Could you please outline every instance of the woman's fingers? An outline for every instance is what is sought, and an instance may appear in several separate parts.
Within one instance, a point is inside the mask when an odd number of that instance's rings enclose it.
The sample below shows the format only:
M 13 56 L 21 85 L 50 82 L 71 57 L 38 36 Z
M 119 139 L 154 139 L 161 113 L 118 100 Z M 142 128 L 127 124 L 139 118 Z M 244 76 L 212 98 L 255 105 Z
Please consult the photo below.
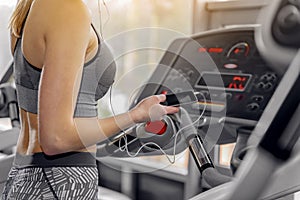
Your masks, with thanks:
M 178 107 L 168 106 L 161 106 L 164 108 L 165 112 L 165 114 L 173 114 L 179 111 L 179 108 Z M 156 95 L 159 100 L 160 103 L 166 101 L 166 95 L 162 94 L 158 95 Z
M 179 108 L 171 106 L 164 106 L 160 104 L 159 103 L 164 102 L 166 99 L 166 95 L 162 94 L 158 95 L 156 95 L 154 96 L 158 99 L 158 103 L 153 105 L 151 107 L 149 110 L 149 114 L 150 118 L 151 121 L 160 120 L 161 120 L 162 117 L 167 114 L 173 114 L 179 111 Z
M 164 106 L 164 108 L 167 114 L 173 114 L 179 112 L 179 108 L 178 107 L 168 106 Z
M 164 102 L 166 99 L 166 95 L 162 94 L 158 95 L 154 95 L 158 98 L 160 104 L 161 101 L 162 102 Z
M 179 108 L 170 106 L 163 106 L 158 104 L 154 104 L 156 105 L 153 105 L 149 111 L 150 120 L 152 121 L 161 120 L 164 115 L 169 114 L 173 114 L 178 112 L 179 110 Z
M 166 101 L 166 95 L 162 94 L 161 95 L 157 95 L 151 96 L 143 100 L 134 108 L 132 113 L 133 119 L 137 124 L 137 122 L 152 121 L 161 120 L 163 116 L 167 114 L 171 114 L 175 113 L 179 111 L 179 108 L 170 106 L 164 106 L 159 103 Z
M 154 121 L 161 120 L 162 116 L 166 114 L 167 114 L 165 109 L 159 104 L 155 104 L 151 106 L 148 112 L 150 119 L 150 121 Z

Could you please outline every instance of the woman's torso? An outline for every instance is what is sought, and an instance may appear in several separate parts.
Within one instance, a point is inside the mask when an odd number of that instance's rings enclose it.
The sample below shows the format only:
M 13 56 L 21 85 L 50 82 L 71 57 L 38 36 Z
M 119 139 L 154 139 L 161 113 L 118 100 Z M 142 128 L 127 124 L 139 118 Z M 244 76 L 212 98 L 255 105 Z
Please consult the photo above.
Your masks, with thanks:
M 42 71 L 43 65 L 43 60 L 45 52 L 46 47 L 46 43 L 43 34 L 43 27 L 39 24 L 43 17 L 41 13 L 42 9 L 43 10 L 42 5 L 34 5 L 30 10 L 27 18 L 24 24 L 21 39 L 19 39 L 12 35 L 11 42 L 12 52 L 15 53 L 16 47 L 18 40 L 20 43 L 20 47 L 22 55 L 27 62 L 34 67 Z M 20 108 L 20 112 L 21 128 L 19 139 L 17 146 L 17 152 L 24 155 L 30 155 L 34 153 L 42 152 L 39 142 L 38 137 L 38 114 L 33 112 L 29 112 L 22 108 Z M 91 70 L 89 65 L 101 64 L 100 58 L 102 56 L 99 52 L 103 50 L 103 48 L 99 49 L 102 44 L 98 36 L 93 27 L 91 25 L 90 30 L 89 41 L 85 57 L 85 66 L 87 70 Z M 86 72 L 84 69 L 83 74 L 82 82 L 85 77 L 89 77 L 92 72 Z M 95 151 L 95 145 L 86 149 L 78 150 L 81 151 Z M 109 74 L 114 73 L 115 67 L 113 64 L 110 68 Z M 82 83 L 83 87 L 87 87 L 86 81 Z M 100 73 L 105 76 L 105 71 Z M 78 117 L 82 117 L 79 111 Z M 104 48 L 106 52 L 109 48 Z M 97 86 L 95 86 L 95 89 L 99 90 Z M 98 94 L 98 99 L 101 98 Z M 41 73 L 38 71 L 34 73 Z M 114 75 L 109 78 L 111 79 Z M 95 61 L 96 57 L 98 57 Z M 18 79 L 18 75 L 16 78 Z

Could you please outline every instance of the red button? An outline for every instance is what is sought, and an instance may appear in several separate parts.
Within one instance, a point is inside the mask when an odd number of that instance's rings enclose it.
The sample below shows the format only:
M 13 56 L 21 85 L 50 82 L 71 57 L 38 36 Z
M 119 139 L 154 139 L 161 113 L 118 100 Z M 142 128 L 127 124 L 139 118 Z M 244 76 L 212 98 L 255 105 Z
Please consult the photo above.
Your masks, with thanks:
M 168 92 L 165 90 L 164 90 L 160 93 L 166 95 Z
M 164 134 L 167 128 L 167 124 L 165 122 L 161 121 L 154 121 L 152 122 L 147 122 L 145 128 L 146 131 L 154 134 L 160 135 Z

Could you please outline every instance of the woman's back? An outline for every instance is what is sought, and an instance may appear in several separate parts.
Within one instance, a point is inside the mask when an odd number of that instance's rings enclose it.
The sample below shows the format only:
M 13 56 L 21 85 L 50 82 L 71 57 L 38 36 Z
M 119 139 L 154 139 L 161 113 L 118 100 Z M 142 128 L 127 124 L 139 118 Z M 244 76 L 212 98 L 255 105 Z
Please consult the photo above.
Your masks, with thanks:
M 21 29 L 21 38 L 18 38 L 12 35 L 11 40 L 12 53 L 17 50 L 17 41 L 19 41 L 20 52 L 29 66 L 25 66 L 27 71 L 27 77 L 29 72 L 32 71 L 30 79 L 36 81 L 39 74 L 45 64 L 45 56 L 47 48 L 50 48 L 45 39 L 47 34 L 55 34 L 56 29 L 62 29 L 61 24 L 67 23 L 69 18 L 77 18 L 79 14 L 88 12 L 87 8 L 83 5 L 81 1 L 75 0 L 64 1 L 54 0 L 41 0 L 37 1 L 34 1 L 26 17 Z M 22 125 L 22 129 L 20 134 L 20 138 L 18 142 L 17 151 L 22 154 L 31 154 L 42 151 L 39 142 L 38 133 L 39 129 L 38 124 L 38 115 L 34 112 L 29 112 L 25 109 L 20 108 L 20 114 Z M 98 51 L 98 41 L 99 39 L 96 34 L 94 29 L 90 25 L 89 29 L 88 46 L 86 47 L 85 62 L 86 64 L 95 57 Z M 39 102 L 30 102 L 33 100 L 32 96 L 28 92 L 29 90 L 25 92 L 27 99 L 21 99 L 29 102 L 31 106 L 35 105 Z M 62 59 L 73 59 L 65 57 L 62 55 Z M 60 22 L 56 23 L 57 20 L 65 22 L 64 23 Z M 27 78 L 23 73 L 23 79 Z M 71 45 L 62 43 L 61 45 Z M 15 74 L 15 78 L 19 75 Z M 36 85 L 40 83 L 32 83 Z M 70 22 L 75 22 L 74 19 Z M 29 88 L 32 89 L 39 89 L 37 88 Z M 73 26 L 77 26 L 75 23 Z

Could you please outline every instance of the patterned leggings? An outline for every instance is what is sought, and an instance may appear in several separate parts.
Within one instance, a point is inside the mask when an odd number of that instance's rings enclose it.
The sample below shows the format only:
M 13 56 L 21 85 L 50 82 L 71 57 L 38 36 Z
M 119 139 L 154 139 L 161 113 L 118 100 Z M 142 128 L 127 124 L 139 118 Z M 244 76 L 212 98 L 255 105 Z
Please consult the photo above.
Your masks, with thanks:
M 98 171 L 96 167 L 87 167 L 78 166 L 74 167 L 51 167 L 47 168 L 37 167 L 29 167 L 19 168 L 13 167 L 10 172 L 4 191 L 2 195 L 2 200 L 40 200 L 38 199 L 47 200 L 93 200 L 97 199 L 98 187 Z

